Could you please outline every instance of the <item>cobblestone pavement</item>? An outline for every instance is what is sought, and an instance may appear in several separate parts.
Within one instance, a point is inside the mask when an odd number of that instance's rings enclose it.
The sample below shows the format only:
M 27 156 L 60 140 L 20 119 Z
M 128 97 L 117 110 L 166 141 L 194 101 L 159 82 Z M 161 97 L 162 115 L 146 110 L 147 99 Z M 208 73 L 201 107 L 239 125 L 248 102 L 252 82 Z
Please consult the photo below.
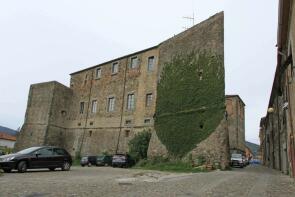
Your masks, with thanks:
M 0 176 L 0 197 L 51 197 L 66 196 L 64 197 L 81 196 L 122 196 L 135 197 L 150 196 L 154 197 L 161 196 L 181 196 L 185 197 L 196 196 L 211 196 L 215 197 L 234 196 L 268 197 L 295 196 L 295 185 L 293 179 L 276 171 L 260 166 L 248 166 L 247 168 L 241 169 L 235 169 L 231 171 L 216 171 L 208 173 L 184 174 L 163 172 L 125 169 L 102 167 L 73 167 L 70 172 L 56 171 L 52 172 L 48 171 L 32 171 L 22 174 L 16 173 L 10 173 Z

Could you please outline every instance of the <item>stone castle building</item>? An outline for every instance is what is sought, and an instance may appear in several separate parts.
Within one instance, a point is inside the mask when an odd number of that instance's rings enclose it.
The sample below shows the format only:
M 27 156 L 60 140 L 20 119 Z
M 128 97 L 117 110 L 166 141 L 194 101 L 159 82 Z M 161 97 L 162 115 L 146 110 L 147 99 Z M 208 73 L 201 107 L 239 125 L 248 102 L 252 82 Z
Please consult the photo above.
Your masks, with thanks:
M 149 150 L 151 157 L 155 146 L 152 139 L 156 138 L 155 125 L 156 108 L 159 101 L 157 100 L 158 88 L 164 66 L 176 56 L 181 56 L 193 51 L 199 54 L 203 51 L 209 51 L 219 57 L 220 63 L 216 72 L 216 77 L 220 82 L 220 100 L 225 106 L 224 83 L 224 75 L 218 75 L 224 72 L 223 60 L 224 53 L 223 22 L 223 12 L 217 14 L 185 31 L 153 47 L 124 56 L 71 74 L 70 88 L 54 81 L 30 85 L 29 95 L 24 124 L 19 135 L 15 146 L 17 150 L 37 145 L 54 145 L 64 147 L 73 155 L 97 154 L 106 151 L 111 153 L 128 151 L 128 142 L 133 138 L 135 134 L 144 130 L 150 130 L 153 134 Z M 244 107 L 236 96 L 231 96 L 226 98 L 226 104 L 229 109 L 228 117 L 233 117 L 233 120 L 224 118 L 219 121 L 216 128 L 212 129 L 210 137 L 202 142 L 200 150 L 214 156 L 214 160 L 222 160 L 226 163 L 229 156 L 229 142 L 236 140 L 242 141 L 244 137 L 244 112 L 239 111 L 240 119 L 236 121 L 238 114 L 234 115 L 236 111 Z M 243 133 L 229 140 L 228 133 L 231 128 L 235 132 Z M 201 80 L 206 70 L 200 69 L 196 75 Z M 239 147 L 240 143 L 231 142 L 233 145 Z M 221 113 L 225 114 L 224 106 Z M 243 128 L 238 131 L 236 127 Z

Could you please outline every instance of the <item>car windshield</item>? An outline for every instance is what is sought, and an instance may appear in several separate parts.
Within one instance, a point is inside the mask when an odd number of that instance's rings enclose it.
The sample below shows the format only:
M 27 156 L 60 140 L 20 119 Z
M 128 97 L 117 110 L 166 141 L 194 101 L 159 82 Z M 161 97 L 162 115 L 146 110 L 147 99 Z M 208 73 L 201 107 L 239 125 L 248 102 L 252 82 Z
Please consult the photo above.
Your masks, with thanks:
M 97 156 L 97 160 L 103 160 L 104 158 L 104 156 Z
M 242 158 L 242 155 L 240 154 L 232 154 L 232 158 Z
M 127 157 L 124 155 L 115 155 L 114 154 L 113 159 L 125 159 Z
M 20 154 L 28 154 L 33 152 L 40 148 L 41 147 L 30 147 L 32 148 L 25 149 L 16 153 Z

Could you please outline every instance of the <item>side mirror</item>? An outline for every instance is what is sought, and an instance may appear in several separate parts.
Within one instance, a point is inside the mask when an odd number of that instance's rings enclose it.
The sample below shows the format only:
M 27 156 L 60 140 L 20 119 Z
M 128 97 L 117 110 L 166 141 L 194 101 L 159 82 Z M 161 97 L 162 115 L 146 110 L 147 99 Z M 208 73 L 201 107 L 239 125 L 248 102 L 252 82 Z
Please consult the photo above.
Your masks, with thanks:
M 35 153 L 35 156 L 38 158 L 39 155 L 42 155 L 39 153 Z

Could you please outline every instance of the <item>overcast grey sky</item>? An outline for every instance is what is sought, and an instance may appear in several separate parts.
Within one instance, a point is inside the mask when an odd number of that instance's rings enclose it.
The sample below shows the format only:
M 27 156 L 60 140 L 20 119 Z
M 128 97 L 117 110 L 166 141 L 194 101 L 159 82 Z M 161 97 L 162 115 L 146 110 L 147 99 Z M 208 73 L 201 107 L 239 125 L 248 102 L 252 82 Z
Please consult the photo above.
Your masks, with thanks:
M 158 44 L 164 40 L 182 31 L 184 26 L 188 26 L 192 23 L 182 18 L 184 16 L 191 16 L 194 10 L 196 24 L 221 11 L 225 11 L 225 62 L 226 94 L 239 94 L 246 104 L 246 140 L 258 143 L 259 119 L 266 114 L 276 63 L 277 7 L 279 3 L 275 0 L 149 0 L 110 0 L 106 1 L 90 0 L 17 0 L 0 0 L 0 125 L 16 129 L 23 124 L 26 107 L 28 92 L 30 84 L 47 81 L 56 80 L 66 85 L 69 85 L 69 73 L 124 55 Z

